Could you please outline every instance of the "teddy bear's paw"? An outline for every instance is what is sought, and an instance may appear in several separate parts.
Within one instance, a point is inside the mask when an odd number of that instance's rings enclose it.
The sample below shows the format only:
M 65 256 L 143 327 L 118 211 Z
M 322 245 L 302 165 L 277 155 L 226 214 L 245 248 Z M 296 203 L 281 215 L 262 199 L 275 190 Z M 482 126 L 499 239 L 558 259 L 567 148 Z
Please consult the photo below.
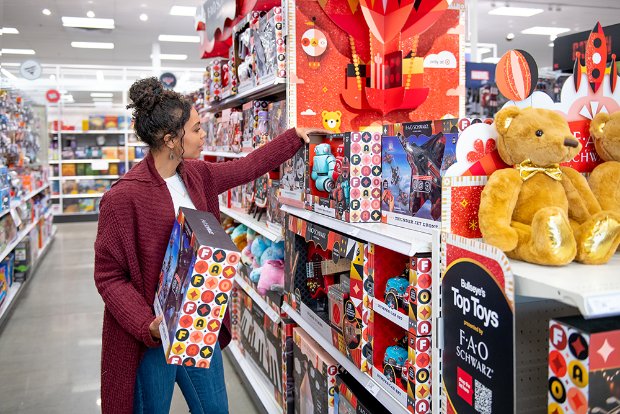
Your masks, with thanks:
M 574 259 L 577 252 L 577 248 L 575 238 L 568 218 L 565 212 L 558 208 L 546 208 L 538 211 L 534 216 L 532 223 L 532 237 L 530 249 L 534 257 L 532 261 L 539 263 L 553 265 L 561 265 L 569 263 Z
M 620 243 L 620 214 L 605 211 L 595 215 L 592 218 L 582 225 L 579 240 L 580 238 L 579 250 L 577 260 L 587 264 L 603 264 L 607 262 L 616 251 Z

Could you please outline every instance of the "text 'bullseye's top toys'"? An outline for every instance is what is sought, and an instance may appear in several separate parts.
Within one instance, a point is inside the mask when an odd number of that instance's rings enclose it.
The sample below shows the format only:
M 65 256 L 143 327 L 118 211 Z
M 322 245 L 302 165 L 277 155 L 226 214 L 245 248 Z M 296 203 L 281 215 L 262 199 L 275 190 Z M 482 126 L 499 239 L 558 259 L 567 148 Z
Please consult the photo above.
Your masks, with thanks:
M 213 354 L 223 320 L 226 313 L 234 278 L 240 258 L 240 253 L 212 214 L 181 207 L 174 225 L 160 274 L 160 282 L 154 303 L 155 313 L 164 316 L 160 328 L 162 342 L 168 363 L 193 367 L 208 368 Z

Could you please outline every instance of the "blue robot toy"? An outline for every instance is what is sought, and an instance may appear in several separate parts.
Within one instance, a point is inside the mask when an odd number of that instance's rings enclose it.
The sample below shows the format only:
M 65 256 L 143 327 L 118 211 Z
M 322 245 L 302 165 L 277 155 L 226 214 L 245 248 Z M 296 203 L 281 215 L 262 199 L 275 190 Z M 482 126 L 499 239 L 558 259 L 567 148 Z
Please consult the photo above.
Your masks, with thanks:
M 320 191 L 331 192 L 335 186 L 335 182 L 333 178 L 336 164 L 336 159 L 331 152 L 331 148 L 329 144 L 319 144 L 314 149 L 315 154 L 313 158 L 313 165 L 311 177 L 315 182 L 316 189 Z

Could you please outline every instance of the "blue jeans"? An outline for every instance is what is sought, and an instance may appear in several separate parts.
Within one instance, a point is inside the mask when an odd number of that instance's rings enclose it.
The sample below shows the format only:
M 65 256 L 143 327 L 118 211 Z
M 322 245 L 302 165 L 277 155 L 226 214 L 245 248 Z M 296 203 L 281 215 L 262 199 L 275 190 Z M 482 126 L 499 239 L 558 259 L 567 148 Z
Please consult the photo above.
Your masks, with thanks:
M 228 414 L 228 404 L 221 350 L 218 343 L 208 369 L 167 364 L 162 347 L 148 349 L 145 354 L 138 369 L 135 386 L 133 414 L 169 414 L 175 382 L 179 385 L 192 414 Z

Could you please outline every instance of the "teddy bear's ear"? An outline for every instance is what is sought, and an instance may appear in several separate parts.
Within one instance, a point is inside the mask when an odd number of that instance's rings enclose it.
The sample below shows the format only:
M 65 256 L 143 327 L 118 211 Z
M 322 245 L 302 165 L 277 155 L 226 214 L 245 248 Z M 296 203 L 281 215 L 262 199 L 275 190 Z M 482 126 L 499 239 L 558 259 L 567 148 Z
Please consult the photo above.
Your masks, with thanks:
M 601 138 L 604 136 L 604 132 L 605 124 L 609 121 L 610 117 L 608 113 L 599 112 L 594 118 L 591 123 L 590 128 L 590 134 L 596 138 Z
M 501 110 L 496 114 L 495 119 L 495 126 L 500 135 L 505 135 L 511 123 L 516 116 L 520 113 L 520 109 L 515 106 L 510 106 Z
M 324 117 L 325 117 L 325 115 L 329 112 L 325 110 L 323 111 L 322 112 L 321 116 Z
M 341 115 L 343 114 L 339 111 L 336 111 L 336 115 L 339 117 L 343 116 Z

